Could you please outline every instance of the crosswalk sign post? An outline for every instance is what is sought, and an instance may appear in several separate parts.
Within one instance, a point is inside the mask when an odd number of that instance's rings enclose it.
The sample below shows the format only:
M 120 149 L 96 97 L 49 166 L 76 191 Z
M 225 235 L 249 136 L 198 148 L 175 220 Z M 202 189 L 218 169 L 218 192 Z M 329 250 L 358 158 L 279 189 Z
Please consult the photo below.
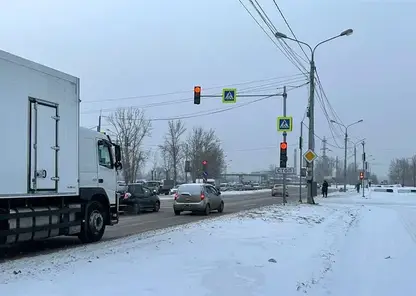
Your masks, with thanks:
M 277 118 L 277 131 L 280 132 L 291 132 L 293 129 L 293 117 L 282 116 Z
M 222 91 L 222 102 L 225 103 L 236 103 L 237 91 L 235 88 L 224 88 Z

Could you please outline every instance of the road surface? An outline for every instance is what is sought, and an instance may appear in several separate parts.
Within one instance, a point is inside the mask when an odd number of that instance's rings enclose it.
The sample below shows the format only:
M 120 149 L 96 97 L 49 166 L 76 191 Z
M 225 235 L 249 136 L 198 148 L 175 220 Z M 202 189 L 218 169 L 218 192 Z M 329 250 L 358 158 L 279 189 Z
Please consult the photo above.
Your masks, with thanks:
M 118 225 L 107 227 L 105 234 L 102 241 L 106 241 L 154 230 L 180 225 L 205 219 L 238 212 L 283 202 L 281 197 L 272 197 L 270 192 L 260 192 L 255 194 L 229 195 L 223 195 L 225 206 L 224 213 L 221 214 L 214 212 L 209 216 L 183 213 L 179 216 L 174 216 L 172 205 L 174 200 L 161 200 L 161 210 L 157 213 L 144 213 L 140 215 L 130 215 L 122 216 Z M 27 256 L 33 256 L 69 247 L 75 246 L 80 244 L 79 240 L 75 237 L 60 237 L 46 240 L 27 243 L 5 249 L 0 249 L 0 262 L 6 260 L 15 259 Z M 289 187 L 288 190 L 289 193 L 288 202 L 297 202 L 299 198 L 299 188 Z M 305 202 L 306 197 L 306 189 L 303 188 L 302 197 Z

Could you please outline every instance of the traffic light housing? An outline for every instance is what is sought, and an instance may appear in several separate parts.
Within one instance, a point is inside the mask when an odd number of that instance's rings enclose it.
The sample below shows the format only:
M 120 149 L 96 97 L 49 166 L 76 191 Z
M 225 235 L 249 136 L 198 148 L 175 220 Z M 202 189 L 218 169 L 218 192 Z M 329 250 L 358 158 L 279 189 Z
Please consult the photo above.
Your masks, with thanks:
M 194 89 L 194 104 L 195 104 L 199 105 L 201 100 L 201 87 L 199 86 L 195 86 Z
M 361 181 L 362 180 L 364 179 L 364 172 L 360 172 L 360 173 L 359 177 Z
M 286 168 L 287 166 L 287 142 L 281 142 L 280 145 L 280 167 L 282 168 Z

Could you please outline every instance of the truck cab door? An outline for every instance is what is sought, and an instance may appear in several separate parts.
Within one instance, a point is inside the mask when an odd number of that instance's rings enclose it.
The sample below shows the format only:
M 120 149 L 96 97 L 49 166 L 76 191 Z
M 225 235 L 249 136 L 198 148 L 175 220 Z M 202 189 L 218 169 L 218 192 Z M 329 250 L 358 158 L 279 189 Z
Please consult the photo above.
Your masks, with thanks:
M 116 185 L 116 171 L 114 167 L 114 164 L 112 150 L 112 145 L 107 141 L 100 139 L 97 142 L 98 173 L 97 176 L 98 187 L 103 188 L 106 192 L 111 205 L 116 203 L 116 195 L 115 191 L 117 186 Z

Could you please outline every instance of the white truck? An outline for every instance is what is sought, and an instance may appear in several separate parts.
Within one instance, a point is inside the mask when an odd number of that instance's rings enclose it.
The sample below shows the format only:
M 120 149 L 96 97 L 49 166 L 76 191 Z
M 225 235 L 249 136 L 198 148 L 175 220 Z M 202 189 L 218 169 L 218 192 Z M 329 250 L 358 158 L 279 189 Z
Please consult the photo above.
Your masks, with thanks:
M 62 235 L 76 235 L 84 242 L 96 242 L 102 238 L 106 225 L 118 224 L 118 196 L 116 192 L 116 178 L 118 170 L 122 169 L 120 147 L 112 142 L 108 136 L 99 132 L 80 127 L 80 83 L 78 78 L 69 75 L 0 50 L 0 97 L 2 101 L 0 112 L 0 126 L 3 142 L 0 149 L 2 156 L 0 172 L 0 246 L 8 245 L 20 242 Z

